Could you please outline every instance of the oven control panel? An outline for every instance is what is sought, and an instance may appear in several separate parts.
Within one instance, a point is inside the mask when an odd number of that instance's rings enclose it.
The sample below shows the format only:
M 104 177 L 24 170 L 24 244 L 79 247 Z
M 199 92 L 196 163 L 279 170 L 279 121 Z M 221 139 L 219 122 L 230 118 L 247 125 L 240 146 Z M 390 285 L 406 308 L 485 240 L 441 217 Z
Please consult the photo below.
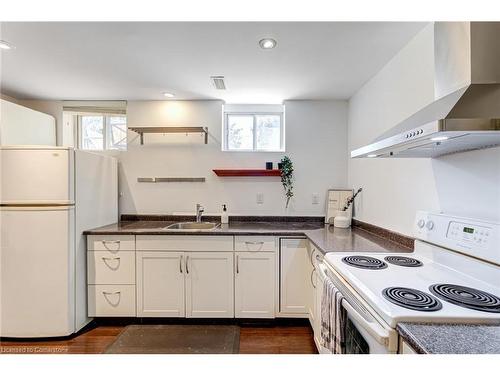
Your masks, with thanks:
M 485 247 L 489 242 L 491 228 L 484 226 L 479 226 L 466 223 L 450 221 L 447 234 L 447 237 L 455 241 L 473 244 L 476 246 Z
M 430 243 L 467 254 L 472 256 L 498 264 L 500 264 L 500 223 L 489 222 L 480 220 L 419 211 L 416 216 L 414 228 L 415 237 Z

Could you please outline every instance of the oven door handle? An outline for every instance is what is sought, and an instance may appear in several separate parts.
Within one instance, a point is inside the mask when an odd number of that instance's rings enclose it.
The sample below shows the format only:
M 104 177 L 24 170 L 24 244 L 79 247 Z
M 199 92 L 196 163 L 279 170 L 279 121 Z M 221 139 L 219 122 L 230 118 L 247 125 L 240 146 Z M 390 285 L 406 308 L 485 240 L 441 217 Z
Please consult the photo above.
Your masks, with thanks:
M 390 333 L 383 328 L 378 322 L 374 321 L 371 322 L 366 320 L 358 311 L 350 305 L 348 301 L 344 298 L 342 301 L 343 306 L 347 311 L 350 316 L 350 318 L 364 328 L 376 341 L 385 346 L 388 346 Z

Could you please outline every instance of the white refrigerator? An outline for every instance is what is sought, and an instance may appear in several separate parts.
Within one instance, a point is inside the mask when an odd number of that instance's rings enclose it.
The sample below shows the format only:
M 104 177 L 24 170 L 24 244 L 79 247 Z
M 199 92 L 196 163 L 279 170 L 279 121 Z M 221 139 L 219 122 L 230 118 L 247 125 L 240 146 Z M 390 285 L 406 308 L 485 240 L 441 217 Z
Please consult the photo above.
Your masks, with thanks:
M 61 147 L 10 146 L 0 147 L 0 337 L 52 337 L 67 336 L 83 328 L 91 320 L 87 317 L 86 276 L 86 243 L 82 231 L 116 222 L 118 218 L 118 181 L 117 160 L 111 156 Z

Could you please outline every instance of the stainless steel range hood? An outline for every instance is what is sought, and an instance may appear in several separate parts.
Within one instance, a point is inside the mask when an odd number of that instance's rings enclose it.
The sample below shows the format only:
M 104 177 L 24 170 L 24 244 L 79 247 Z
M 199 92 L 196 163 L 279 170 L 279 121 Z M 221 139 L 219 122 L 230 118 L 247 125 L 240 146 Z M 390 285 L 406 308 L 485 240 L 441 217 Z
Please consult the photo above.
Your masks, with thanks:
M 434 26 L 434 56 L 435 78 L 434 86 L 435 96 L 434 101 L 379 137 L 372 143 L 351 152 L 351 158 L 372 157 L 435 157 L 447 154 L 496 146 L 500 145 L 500 22 L 436 22 Z

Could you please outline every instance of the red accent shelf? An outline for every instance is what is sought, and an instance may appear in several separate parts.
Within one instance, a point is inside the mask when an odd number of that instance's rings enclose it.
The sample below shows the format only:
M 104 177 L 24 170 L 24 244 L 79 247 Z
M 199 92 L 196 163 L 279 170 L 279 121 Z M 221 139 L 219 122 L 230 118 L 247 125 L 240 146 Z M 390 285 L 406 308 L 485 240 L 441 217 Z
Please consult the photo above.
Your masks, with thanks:
M 282 172 L 278 169 L 266 170 L 268 169 L 214 169 L 213 171 L 217 176 L 222 177 L 268 177 L 266 176 L 280 177 Z

